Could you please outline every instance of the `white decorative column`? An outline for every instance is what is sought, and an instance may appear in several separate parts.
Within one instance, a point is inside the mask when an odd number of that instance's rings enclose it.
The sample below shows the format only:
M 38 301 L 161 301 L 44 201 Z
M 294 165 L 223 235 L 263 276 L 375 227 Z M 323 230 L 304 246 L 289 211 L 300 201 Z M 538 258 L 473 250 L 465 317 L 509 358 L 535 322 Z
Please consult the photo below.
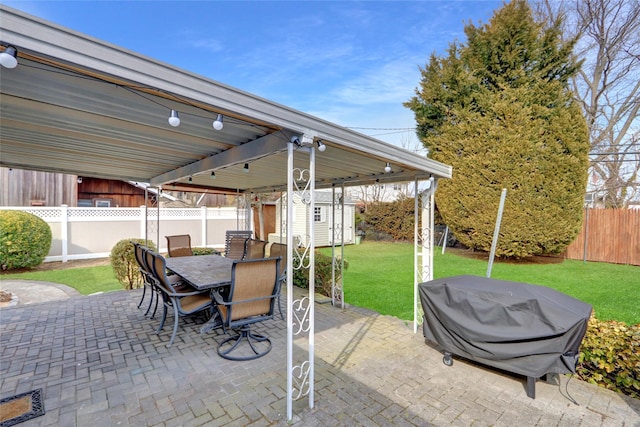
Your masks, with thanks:
M 314 302 L 315 278 L 315 223 L 314 219 L 315 197 L 315 151 L 313 147 L 295 147 L 293 142 L 288 145 L 287 218 L 286 222 L 287 256 L 287 419 L 291 421 L 293 401 L 307 396 L 310 409 L 314 406 Z M 293 300 L 293 270 L 309 269 L 309 283 L 308 296 Z M 294 237 L 294 229 L 293 212 L 296 206 L 304 206 L 307 211 L 308 222 L 306 235 L 298 242 Z M 294 153 L 309 153 L 309 169 L 294 167 Z M 298 347 L 302 349 L 307 348 L 307 353 L 293 354 L 294 338 Z
M 434 198 L 437 185 L 436 179 L 432 177 L 428 180 L 430 184 L 428 189 L 421 193 L 419 190 L 419 182 L 416 178 L 414 185 L 415 202 L 414 209 L 414 333 L 417 333 L 418 326 L 422 324 L 423 318 L 423 313 L 419 298 L 419 284 L 433 279 L 433 269 L 434 227 L 435 209 Z

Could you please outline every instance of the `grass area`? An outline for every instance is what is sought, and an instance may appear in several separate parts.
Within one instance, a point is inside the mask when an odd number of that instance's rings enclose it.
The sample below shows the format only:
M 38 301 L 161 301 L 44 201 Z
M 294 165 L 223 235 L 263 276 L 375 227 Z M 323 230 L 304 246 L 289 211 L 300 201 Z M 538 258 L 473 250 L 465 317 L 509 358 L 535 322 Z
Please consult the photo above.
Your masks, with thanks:
M 81 294 L 86 295 L 99 292 L 104 292 L 123 289 L 122 285 L 118 282 L 110 265 L 103 265 L 99 266 L 41 271 L 26 272 L 17 274 L 1 274 L 0 280 L 16 279 L 42 281 L 64 284 L 78 290 Z
M 581 261 L 563 260 L 562 262 L 546 263 L 529 263 L 495 262 L 492 269 L 492 278 L 548 286 L 592 305 L 598 318 L 602 320 L 616 320 L 631 324 L 640 324 L 640 267 L 635 266 L 600 263 L 585 263 Z M 345 246 L 345 258 L 350 263 L 345 275 L 345 301 L 350 304 L 369 308 L 378 312 L 408 320 L 413 320 L 413 245 L 405 243 L 367 242 L 360 245 Z M 123 289 L 115 278 L 111 265 L 27 272 L 18 274 L 1 274 L 0 280 L 21 279 L 53 282 L 67 285 L 86 295 L 94 293 Z M 449 250 L 443 255 L 438 247 L 434 256 L 434 278 L 468 274 L 486 276 L 487 259 L 475 259 L 459 255 L 460 251 Z M 330 254 L 330 249 L 324 248 L 322 252 Z
M 616 320 L 631 324 L 640 324 L 640 267 L 636 266 L 566 260 L 561 262 L 545 263 L 531 263 L 493 262 L 491 278 L 548 286 L 592 305 L 599 320 Z M 345 275 L 345 301 L 349 304 L 366 307 L 381 313 L 408 320 L 413 320 L 413 273 L 414 257 L 412 243 L 366 242 L 360 245 L 345 246 L 345 259 L 350 263 Z M 456 254 L 450 249 L 443 255 L 438 247 L 434 256 L 434 278 L 470 274 L 485 277 L 488 264 L 486 259 L 474 259 Z M 321 249 L 325 253 L 330 254 L 330 249 Z

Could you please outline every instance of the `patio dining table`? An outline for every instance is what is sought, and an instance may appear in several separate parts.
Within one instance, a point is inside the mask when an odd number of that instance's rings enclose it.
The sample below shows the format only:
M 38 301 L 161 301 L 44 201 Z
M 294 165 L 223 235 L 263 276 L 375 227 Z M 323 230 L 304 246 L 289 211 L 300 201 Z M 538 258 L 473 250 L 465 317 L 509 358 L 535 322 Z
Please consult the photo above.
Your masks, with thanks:
M 228 258 L 218 255 L 201 255 L 199 256 L 171 257 L 166 258 L 166 263 L 167 269 L 180 276 L 189 284 L 198 290 L 206 290 L 220 288 L 231 284 L 231 272 L 234 259 Z
M 218 292 L 225 287 L 231 285 L 231 275 L 234 259 L 225 257 L 218 255 L 201 255 L 199 256 L 173 257 L 166 258 L 166 263 L 167 269 L 180 276 L 186 282 L 198 290 L 209 290 L 213 293 Z M 222 323 L 217 311 L 215 311 L 213 316 L 200 328 L 200 333 L 204 333 L 220 327 Z

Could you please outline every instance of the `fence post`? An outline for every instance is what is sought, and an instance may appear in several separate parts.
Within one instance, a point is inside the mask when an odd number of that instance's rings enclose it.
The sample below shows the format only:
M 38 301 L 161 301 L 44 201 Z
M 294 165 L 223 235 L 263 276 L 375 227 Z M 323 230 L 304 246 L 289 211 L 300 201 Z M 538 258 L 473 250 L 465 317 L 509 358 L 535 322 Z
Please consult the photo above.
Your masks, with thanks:
M 68 205 L 62 204 L 61 207 L 61 238 L 62 262 L 67 262 L 68 260 Z
M 585 209 L 585 231 L 584 235 L 583 256 L 583 263 L 585 263 L 586 265 L 587 259 L 587 242 L 588 238 L 589 220 L 589 209 L 587 206 Z
M 147 239 L 146 228 L 146 206 L 141 204 L 140 209 L 140 238 L 143 239 Z M 145 242 L 146 245 L 149 242 Z
M 201 210 L 201 237 L 202 247 L 207 247 L 207 207 L 202 205 Z

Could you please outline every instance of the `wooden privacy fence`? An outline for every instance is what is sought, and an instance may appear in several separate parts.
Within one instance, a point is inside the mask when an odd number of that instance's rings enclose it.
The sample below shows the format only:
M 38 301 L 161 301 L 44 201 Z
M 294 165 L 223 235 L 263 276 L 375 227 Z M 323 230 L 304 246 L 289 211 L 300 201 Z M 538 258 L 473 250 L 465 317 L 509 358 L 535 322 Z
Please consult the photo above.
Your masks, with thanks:
M 574 242 L 568 246 L 565 255 L 567 259 L 572 259 L 623 264 L 640 265 L 640 209 L 584 209 L 582 230 Z

